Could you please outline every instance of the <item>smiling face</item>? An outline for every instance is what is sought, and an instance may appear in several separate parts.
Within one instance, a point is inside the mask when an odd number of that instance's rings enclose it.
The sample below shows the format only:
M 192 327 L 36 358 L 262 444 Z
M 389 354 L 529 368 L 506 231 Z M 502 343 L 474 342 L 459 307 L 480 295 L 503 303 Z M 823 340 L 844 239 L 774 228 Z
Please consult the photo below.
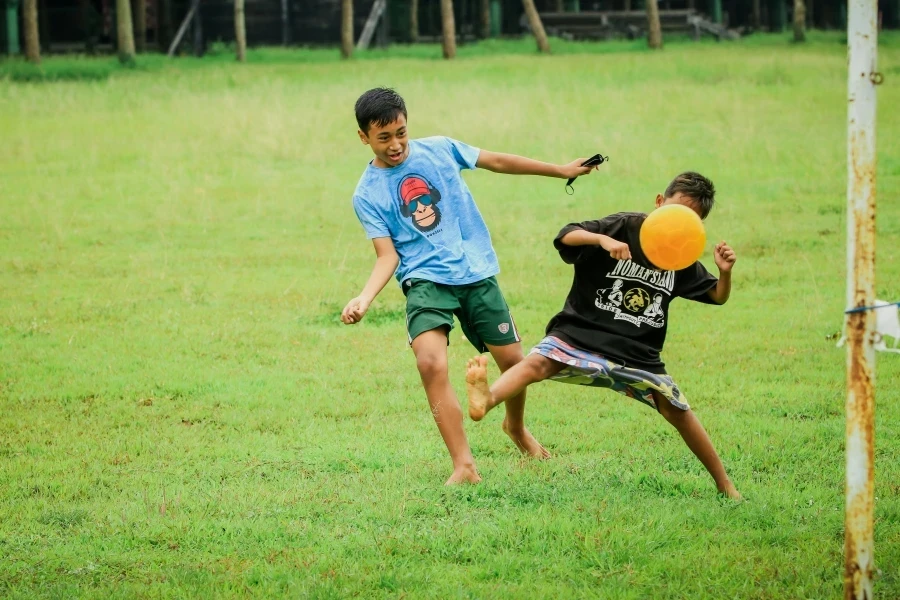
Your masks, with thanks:
M 375 155 L 374 166 L 382 168 L 390 168 L 395 167 L 403 163 L 409 155 L 408 138 L 408 130 L 406 118 L 402 113 L 393 121 L 382 126 L 371 122 L 367 131 L 359 130 L 358 134 L 362 143 L 370 146 Z

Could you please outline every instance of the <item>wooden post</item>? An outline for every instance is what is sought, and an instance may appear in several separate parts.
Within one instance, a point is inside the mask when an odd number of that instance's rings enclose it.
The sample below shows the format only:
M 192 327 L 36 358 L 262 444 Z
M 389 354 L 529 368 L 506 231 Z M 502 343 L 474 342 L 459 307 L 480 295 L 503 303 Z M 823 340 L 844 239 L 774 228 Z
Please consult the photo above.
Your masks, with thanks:
M 754 31 L 759 31 L 761 28 L 761 0 L 752 0 L 752 11 L 751 24 Z
M 175 52 L 187 30 L 188 27 L 195 16 L 198 10 L 200 0 L 192 0 L 189 10 L 174 36 L 174 37 L 169 45 L 167 56 L 171 57 Z
M 37 7 L 37 0 L 24 0 L 23 5 L 23 16 L 25 51 L 26 57 L 28 61 L 35 64 L 39 64 L 41 60 L 40 44 Z
M 453 0 L 440 0 L 441 15 L 442 21 L 442 47 L 443 57 L 449 60 L 454 58 L 456 53 L 455 24 L 453 9 Z
M 410 0 L 410 39 L 411 43 L 418 43 L 419 39 L 419 0 Z
M 119 59 L 122 64 L 134 64 L 135 48 L 133 34 L 133 25 L 132 21 L 131 8 L 129 0 L 116 0 L 117 28 L 118 50 L 118 55 Z
M 341 41 L 341 55 L 343 59 L 348 59 L 352 57 L 354 32 L 353 21 L 353 0 L 342 0 Z
M 234 17 L 236 48 L 236 58 L 238 62 L 245 62 L 246 58 L 246 30 L 245 21 L 244 0 L 234 0 Z
M 793 24 L 794 42 L 804 42 L 806 38 L 805 35 L 805 22 L 806 16 L 805 11 L 804 0 L 794 0 L 793 19 Z
M 657 0 L 646 0 L 648 24 L 648 46 L 652 49 L 662 49 L 662 35 Z
M 546 53 L 550 53 L 550 48 L 546 33 L 541 20 L 534 3 L 534 0 L 522 0 L 529 26 L 535 38 L 539 52 Z

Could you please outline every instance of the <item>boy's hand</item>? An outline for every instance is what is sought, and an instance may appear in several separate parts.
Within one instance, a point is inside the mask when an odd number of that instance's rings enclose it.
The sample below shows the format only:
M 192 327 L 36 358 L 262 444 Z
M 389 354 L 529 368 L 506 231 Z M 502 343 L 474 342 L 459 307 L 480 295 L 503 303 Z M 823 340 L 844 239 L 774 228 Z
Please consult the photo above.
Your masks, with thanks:
M 580 158 L 572 162 L 561 166 L 561 177 L 566 179 L 583 176 L 589 174 L 591 171 L 599 169 L 599 165 L 583 167 L 582 163 L 586 162 L 589 158 Z
M 725 242 L 721 240 L 715 247 L 714 256 L 716 264 L 721 272 L 729 272 L 731 271 L 736 260 L 736 255 L 732 248 Z
M 629 247 L 626 243 L 614 239 L 607 236 L 602 237 L 606 239 L 601 239 L 600 246 L 605 250 L 609 252 L 611 257 L 618 260 L 628 260 L 632 258 Z
M 349 301 L 341 313 L 341 321 L 345 324 L 355 324 L 362 320 L 368 309 L 371 302 L 360 296 Z

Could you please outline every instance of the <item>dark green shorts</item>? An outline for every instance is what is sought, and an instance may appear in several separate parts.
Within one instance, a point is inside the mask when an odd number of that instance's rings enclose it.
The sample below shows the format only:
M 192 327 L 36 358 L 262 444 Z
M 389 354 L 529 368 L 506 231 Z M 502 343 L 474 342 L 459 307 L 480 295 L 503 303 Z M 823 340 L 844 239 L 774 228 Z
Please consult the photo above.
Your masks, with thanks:
M 455 315 L 459 320 L 463 333 L 479 352 L 487 351 L 485 344 L 500 346 L 518 343 L 520 339 L 507 304 L 494 276 L 472 284 L 455 286 L 440 284 L 425 280 L 412 278 L 403 282 L 402 289 L 407 299 L 407 330 L 410 345 L 418 335 L 434 329 L 445 328 L 452 331 Z

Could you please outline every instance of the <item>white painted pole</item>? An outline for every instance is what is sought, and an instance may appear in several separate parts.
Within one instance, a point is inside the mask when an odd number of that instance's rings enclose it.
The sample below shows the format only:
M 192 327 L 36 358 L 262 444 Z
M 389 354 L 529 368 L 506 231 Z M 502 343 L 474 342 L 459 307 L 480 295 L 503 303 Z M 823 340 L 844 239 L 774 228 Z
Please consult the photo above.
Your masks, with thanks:
M 881 81 L 877 69 L 877 0 L 849 0 L 848 11 L 849 68 L 848 73 L 848 136 L 847 303 L 848 309 L 872 306 L 874 302 L 876 141 L 875 135 L 876 97 L 875 86 Z M 844 596 L 846 600 L 873 600 L 874 543 L 873 536 L 874 490 L 874 393 L 875 380 L 874 331 L 876 317 L 870 309 L 848 313 L 846 321 L 847 341 L 846 464 L 846 488 Z

